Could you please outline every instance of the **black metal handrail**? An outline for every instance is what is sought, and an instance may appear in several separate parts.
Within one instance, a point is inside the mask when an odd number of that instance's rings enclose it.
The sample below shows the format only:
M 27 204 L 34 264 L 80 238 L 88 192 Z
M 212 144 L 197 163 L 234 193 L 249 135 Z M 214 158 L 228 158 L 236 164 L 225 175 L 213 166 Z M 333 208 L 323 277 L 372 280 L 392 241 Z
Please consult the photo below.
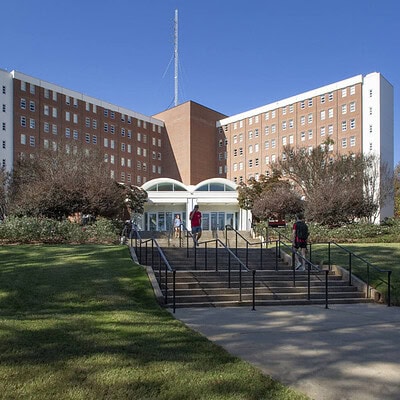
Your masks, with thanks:
M 377 272 L 383 274 L 387 274 L 387 281 L 381 278 L 378 279 L 383 283 L 387 285 L 387 306 L 390 307 L 391 305 L 391 278 L 392 270 L 382 269 L 378 267 L 362 257 L 358 255 L 341 245 L 334 242 L 327 242 L 328 246 L 328 261 L 329 269 L 331 269 L 331 246 L 333 245 L 347 253 L 349 258 L 348 264 L 349 280 L 349 285 L 353 284 L 352 283 L 352 261 L 354 257 L 359 260 L 366 265 L 367 273 L 367 279 L 366 283 L 367 287 L 367 298 L 370 298 L 371 294 L 370 275 L 370 270 L 371 268 Z M 318 244 L 324 244 L 323 242 Z
M 164 301 L 167 306 L 168 304 L 168 273 L 172 273 L 173 277 L 173 289 L 172 287 L 173 295 L 173 314 L 176 310 L 176 271 L 170 264 L 161 248 L 158 243 L 156 239 L 152 238 L 148 239 L 142 239 L 138 230 L 135 225 L 134 229 L 135 235 L 135 252 L 141 265 L 148 265 L 148 243 L 151 243 L 151 266 L 154 271 L 155 267 L 154 246 L 156 249 L 156 254 L 158 254 L 158 261 L 159 259 L 158 268 L 159 272 L 157 281 L 161 290 L 162 286 L 162 282 L 163 272 L 162 264 L 163 262 L 165 267 L 164 270 Z M 144 263 L 143 264 L 142 252 L 142 248 L 143 244 L 145 247 Z
M 322 282 L 320 275 L 321 270 L 318 265 L 313 264 L 310 259 L 308 259 L 295 249 L 292 243 L 292 239 L 290 239 L 285 235 L 280 232 L 276 232 L 272 227 L 271 229 L 276 233 L 279 238 L 275 240 L 276 246 L 275 256 L 276 262 L 276 271 L 278 267 L 278 261 L 281 257 L 281 247 L 288 249 L 288 253 L 291 254 L 292 260 L 293 286 L 296 286 L 296 267 L 295 262 L 296 256 L 303 260 L 304 264 L 306 265 L 307 275 L 307 296 L 308 300 L 311 300 L 311 274 L 313 274 L 316 278 Z M 329 297 L 328 282 L 328 278 L 329 270 L 325 270 L 325 308 L 328 308 Z M 291 243 L 288 245 L 285 241 Z
M 235 254 L 239 253 L 238 252 L 238 237 L 239 237 L 245 242 L 246 246 L 245 259 L 246 257 L 246 265 L 248 265 L 249 251 L 249 246 L 260 246 L 260 265 L 262 270 L 263 268 L 263 251 L 264 245 L 265 243 L 265 248 L 267 248 L 268 243 L 264 240 L 262 240 L 258 242 L 251 242 L 246 238 L 236 229 L 231 226 L 233 225 L 225 225 L 225 243 L 227 247 L 228 245 L 228 231 L 234 231 L 235 233 Z

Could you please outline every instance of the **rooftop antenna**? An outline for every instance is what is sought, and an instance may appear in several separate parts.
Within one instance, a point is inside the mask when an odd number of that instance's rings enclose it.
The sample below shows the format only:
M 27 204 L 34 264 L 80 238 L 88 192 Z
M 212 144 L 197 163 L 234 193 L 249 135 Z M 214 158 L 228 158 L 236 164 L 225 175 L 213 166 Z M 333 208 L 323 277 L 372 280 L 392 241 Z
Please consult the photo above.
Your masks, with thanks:
M 175 12 L 174 31 L 174 106 L 178 106 L 178 11 L 176 8 Z

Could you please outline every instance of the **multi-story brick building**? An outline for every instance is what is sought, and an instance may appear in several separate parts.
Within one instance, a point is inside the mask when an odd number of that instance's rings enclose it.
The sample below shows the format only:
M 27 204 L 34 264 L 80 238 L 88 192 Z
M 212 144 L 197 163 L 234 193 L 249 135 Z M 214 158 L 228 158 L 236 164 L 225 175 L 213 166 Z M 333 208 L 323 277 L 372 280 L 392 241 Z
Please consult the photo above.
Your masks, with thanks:
M 79 145 L 97 149 L 104 154 L 104 161 L 110 164 L 112 178 L 130 184 L 143 185 L 158 177 L 156 188 L 160 189 L 160 178 L 167 178 L 194 187 L 203 181 L 218 178 L 218 188 L 223 177 L 238 184 L 261 174 L 269 174 L 272 163 L 284 156 L 284 145 L 308 149 L 322 145 L 334 156 L 347 153 L 373 153 L 379 156 L 381 162 L 393 167 L 393 88 L 380 73 L 360 75 L 229 117 L 194 102 L 190 101 L 152 116 L 147 116 L 38 79 L 21 73 L 0 70 L 1 134 L 0 164 L 10 170 L 17 156 L 34 154 L 39 147 L 54 147 L 64 137 Z M 164 221 L 171 212 L 181 212 L 184 217 L 196 200 L 192 192 L 181 211 L 176 209 L 166 210 L 165 192 L 160 219 Z M 231 204 L 211 204 L 209 196 L 205 205 L 222 226 L 224 209 Z M 236 226 L 245 227 L 249 216 L 239 217 L 239 211 L 229 208 L 229 222 L 233 212 Z M 393 215 L 393 204 L 389 204 L 379 212 L 381 218 Z M 156 203 L 150 202 L 153 214 L 158 216 Z M 213 187 L 209 184 L 201 187 Z

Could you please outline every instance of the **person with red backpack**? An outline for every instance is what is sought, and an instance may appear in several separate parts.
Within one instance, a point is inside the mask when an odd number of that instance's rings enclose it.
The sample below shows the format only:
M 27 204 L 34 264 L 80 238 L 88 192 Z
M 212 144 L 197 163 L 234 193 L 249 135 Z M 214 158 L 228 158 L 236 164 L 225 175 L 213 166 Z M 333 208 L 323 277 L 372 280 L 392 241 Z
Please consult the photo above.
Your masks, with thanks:
M 304 216 L 302 213 L 298 213 L 296 216 L 297 219 L 293 226 L 293 236 L 292 240 L 293 242 L 293 246 L 296 252 L 300 253 L 301 256 L 295 257 L 295 261 L 297 259 L 296 265 L 295 269 L 299 271 L 305 271 L 305 259 L 307 247 L 307 241 L 309 234 L 308 227 L 304 220 Z

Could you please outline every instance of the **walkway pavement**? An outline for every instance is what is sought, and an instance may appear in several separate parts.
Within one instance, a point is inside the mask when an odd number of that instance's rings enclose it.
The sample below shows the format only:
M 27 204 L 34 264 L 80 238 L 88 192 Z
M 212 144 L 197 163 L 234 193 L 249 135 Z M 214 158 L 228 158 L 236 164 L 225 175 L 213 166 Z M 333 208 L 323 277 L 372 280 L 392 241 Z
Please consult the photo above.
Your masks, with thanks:
M 368 400 L 373 399 L 396 400 L 400 399 L 400 308 L 373 304 L 357 304 L 353 305 L 331 305 L 328 310 L 321 306 L 292 306 L 258 307 L 254 312 L 247 308 L 214 308 L 176 309 L 175 317 L 221 346 L 231 353 L 256 366 L 268 375 L 316 400 Z

